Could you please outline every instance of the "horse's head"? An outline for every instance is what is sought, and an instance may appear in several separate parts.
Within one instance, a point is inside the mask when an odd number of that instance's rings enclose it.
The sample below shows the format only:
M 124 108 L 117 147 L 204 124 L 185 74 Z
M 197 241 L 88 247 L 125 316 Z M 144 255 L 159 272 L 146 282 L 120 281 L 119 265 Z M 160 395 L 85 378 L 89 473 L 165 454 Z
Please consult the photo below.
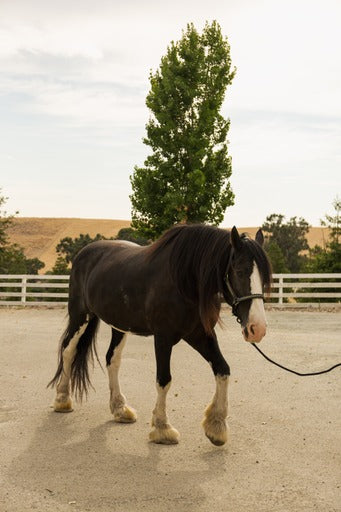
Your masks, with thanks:
M 266 333 L 267 322 L 266 322 L 263 298 L 264 287 L 269 286 L 271 278 L 271 268 L 267 257 L 262 247 L 263 246 L 264 238 L 261 230 L 258 230 L 255 240 L 252 240 L 245 235 L 240 235 L 234 226 L 231 232 L 231 250 L 230 257 L 225 279 L 227 293 L 225 297 L 227 301 L 232 307 L 233 313 L 241 324 L 243 335 L 245 340 L 251 342 L 260 342 Z

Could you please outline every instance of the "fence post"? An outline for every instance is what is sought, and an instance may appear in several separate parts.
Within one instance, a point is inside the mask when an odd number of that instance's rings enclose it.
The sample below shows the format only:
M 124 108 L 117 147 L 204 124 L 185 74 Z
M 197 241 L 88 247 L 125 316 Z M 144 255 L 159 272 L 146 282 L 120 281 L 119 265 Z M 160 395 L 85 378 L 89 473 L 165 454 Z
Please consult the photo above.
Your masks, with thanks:
M 26 298 L 27 282 L 27 278 L 25 277 L 22 278 L 21 295 L 21 301 L 23 305 L 26 303 Z
M 279 297 L 278 302 L 279 304 L 283 304 L 283 277 L 280 277 L 279 280 Z

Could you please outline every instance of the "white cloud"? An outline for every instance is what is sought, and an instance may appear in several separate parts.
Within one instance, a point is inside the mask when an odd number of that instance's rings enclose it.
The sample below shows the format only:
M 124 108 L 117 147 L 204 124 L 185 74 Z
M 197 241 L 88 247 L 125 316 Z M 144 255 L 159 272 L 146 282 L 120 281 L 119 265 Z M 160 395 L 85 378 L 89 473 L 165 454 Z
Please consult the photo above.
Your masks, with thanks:
M 336 168 L 340 162 L 340 142 L 337 130 L 341 116 L 339 96 L 341 76 L 341 62 L 338 56 L 341 40 L 339 25 L 341 6 L 337 0 L 239 0 L 183 1 L 175 0 L 171 2 L 127 0 L 60 0 L 53 2 L 42 0 L 0 0 L 0 100 L 8 108 L 2 122 L 19 126 L 12 139 L 7 129 L 2 154 L 11 154 L 16 144 L 25 148 L 26 140 L 21 118 L 30 126 L 30 136 L 42 139 L 47 122 L 65 156 L 65 163 L 60 159 L 60 166 L 68 165 L 69 147 L 62 148 L 61 125 L 69 135 L 78 133 L 79 140 L 100 159 L 99 148 L 105 139 L 106 147 L 118 132 L 123 132 L 119 142 L 123 149 L 113 155 L 113 167 L 118 164 L 126 192 L 120 190 L 120 209 L 126 196 L 125 211 L 129 210 L 127 179 L 132 170 L 132 161 L 126 156 L 126 147 L 130 145 L 130 154 L 143 155 L 142 140 L 136 140 L 137 131 L 142 132 L 148 115 L 144 100 L 149 87 L 148 77 L 150 69 L 156 69 L 171 40 L 177 40 L 188 22 L 192 21 L 200 30 L 206 20 L 217 19 L 230 41 L 233 64 L 237 66 L 237 75 L 227 94 L 223 111 L 232 121 L 230 135 L 234 169 L 233 181 L 238 203 L 234 210 L 236 216 L 243 215 L 254 194 L 259 197 L 266 187 L 272 190 L 271 198 L 279 195 L 271 173 L 285 169 L 296 170 L 300 188 L 309 171 L 314 176 L 322 166 L 328 179 L 336 181 Z M 286 196 L 294 209 L 306 205 L 307 211 L 311 212 L 308 201 L 293 194 L 283 177 L 281 199 Z M 30 164 L 32 184 L 39 187 L 34 168 L 44 169 L 45 163 L 37 150 Z M 108 198 L 106 217 L 118 215 Z M 319 186 L 315 177 L 312 183 L 312 196 L 317 194 Z M 12 174 L 22 171 L 11 162 Z M 330 194 L 335 190 L 335 184 L 329 186 Z M 252 193 L 246 190 L 252 181 Z M 328 186 L 323 184 L 326 199 Z M 40 203 L 33 200 L 34 208 Z M 322 212 L 316 212 L 317 220 Z
M 237 2 L 227 5 L 223 1 L 212 1 L 209 10 L 205 2 L 184 2 L 174 1 L 171 6 L 162 2 L 106 1 L 93 2 L 87 1 L 60 2 L 5 0 L 2 4 L 3 15 L 0 27 L 1 38 L 0 51 L 8 69 L 23 70 L 27 73 L 47 72 L 50 77 L 57 79 L 47 62 L 47 58 L 60 59 L 59 72 L 67 78 L 76 76 L 79 80 L 78 87 L 89 82 L 104 81 L 147 86 L 149 69 L 156 68 L 171 39 L 177 39 L 188 21 L 192 19 L 202 26 L 206 18 L 211 18 L 216 14 L 231 42 L 233 59 L 238 69 L 236 78 L 228 93 L 229 104 L 235 107 L 258 109 L 278 109 L 278 105 L 290 111 L 332 113 L 341 108 L 338 98 L 339 92 L 340 62 L 335 56 L 335 48 L 339 48 L 341 44 L 337 3 L 330 0 L 323 2 L 302 0 L 298 2 L 294 1 Z M 73 70 L 68 61 L 77 64 Z

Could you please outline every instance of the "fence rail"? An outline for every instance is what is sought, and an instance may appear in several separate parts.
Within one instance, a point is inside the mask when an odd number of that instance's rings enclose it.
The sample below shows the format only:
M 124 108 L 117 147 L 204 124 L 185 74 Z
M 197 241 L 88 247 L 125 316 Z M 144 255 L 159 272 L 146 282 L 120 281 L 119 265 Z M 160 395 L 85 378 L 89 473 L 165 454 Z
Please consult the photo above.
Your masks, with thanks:
M 341 303 L 341 292 L 336 290 L 341 289 L 341 273 L 326 273 L 324 274 L 274 274 L 270 294 L 267 300 L 273 306 L 305 306 Z M 43 275 L 0 275 L 0 306 L 58 306 L 67 304 L 69 281 L 69 276 Z
M 273 274 L 273 281 L 271 287 L 271 293 L 269 297 L 270 302 L 275 306 L 307 306 L 323 304 L 333 304 L 341 302 L 341 293 L 336 290 L 341 288 L 341 273 L 305 273 L 299 274 Z
M 58 306 L 67 304 L 69 282 L 69 275 L 62 276 L 50 275 L 14 275 L 0 275 L 0 306 L 4 305 L 9 306 L 47 306 Z

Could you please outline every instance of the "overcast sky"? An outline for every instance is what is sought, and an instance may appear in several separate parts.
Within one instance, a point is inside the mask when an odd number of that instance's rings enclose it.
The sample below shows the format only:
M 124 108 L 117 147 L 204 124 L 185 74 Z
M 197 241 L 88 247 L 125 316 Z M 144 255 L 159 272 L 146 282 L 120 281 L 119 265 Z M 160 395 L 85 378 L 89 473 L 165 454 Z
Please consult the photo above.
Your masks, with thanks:
M 217 19 L 230 43 L 233 63 L 237 68 L 237 75 L 227 92 L 222 114 L 231 119 L 229 152 L 232 157 L 233 171 L 231 181 L 235 196 L 235 205 L 227 210 L 223 226 L 253 226 L 261 224 L 270 213 L 283 213 L 286 217 L 301 216 L 313 225 L 319 225 L 319 219 L 332 210 L 332 201 L 341 190 L 341 2 L 337 0 L 175 0 L 165 2 L 158 0 L 0 0 L 0 188 L 9 199 L 6 206 L 9 212 L 20 211 L 20 216 L 104 218 L 130 219 L 130 176 L 135 165 L 142 165 L 148 149 L 142 142 L 149 114 L 144 101 L 149 89 L 149 71 L 156 70 L 171 41 L 180 39 L 182 31 L 190 21 L 201 31 L 206 20 Z

